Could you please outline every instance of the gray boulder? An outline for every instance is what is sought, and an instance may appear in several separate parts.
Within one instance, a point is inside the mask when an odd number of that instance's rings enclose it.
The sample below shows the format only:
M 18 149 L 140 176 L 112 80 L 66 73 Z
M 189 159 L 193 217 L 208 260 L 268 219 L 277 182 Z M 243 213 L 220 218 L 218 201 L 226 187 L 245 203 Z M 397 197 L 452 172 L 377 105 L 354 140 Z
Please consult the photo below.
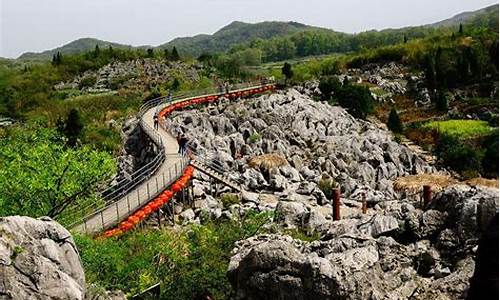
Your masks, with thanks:
M 0 294 L 2 299 L 84 299 L 85 293 L 85 277 L 77 249 L 70 233 L 62 226 L 49 218 L 32 219 L 28 217 L 14 216 L 0 218 Z

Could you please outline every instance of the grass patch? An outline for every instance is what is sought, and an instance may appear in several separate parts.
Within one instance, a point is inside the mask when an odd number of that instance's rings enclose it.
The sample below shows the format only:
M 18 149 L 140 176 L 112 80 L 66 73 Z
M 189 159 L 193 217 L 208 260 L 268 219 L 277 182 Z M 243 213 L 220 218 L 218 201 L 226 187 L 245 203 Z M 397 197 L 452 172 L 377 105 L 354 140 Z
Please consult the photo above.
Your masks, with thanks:
M 446 121 L 433 121 L 428 123 L 423 126 L 423 128 L 437 131 L 441 134 L 447 135 L 462 139 L 474 138 L 475 137 L 488 135 L 496 129 L 491 127 L 490 127 L 486 121 L 474 120 L 448 120 Z
M 263 231 L 262 225 L 270 220 L 269 214 L 252 212 L 239 221 L 210 221 L 203 225 L 195 225 L 176 231 L 167 229 L 161 230 L 135 230 L 119 238 L 105 239 L 94 239 L 89 236 L 76 235 L 75 238 L 85 270 L 87 282 L 96 283 L 106 289 L 121 289 L 130 296 L 156 283 L 161 282 L 161 299 L 192 299 L 206 291 L 213 295 L 213 299 L 230 299 L 235 296 L 226 275 L 231 252 L 236 241 L 247 238 Z

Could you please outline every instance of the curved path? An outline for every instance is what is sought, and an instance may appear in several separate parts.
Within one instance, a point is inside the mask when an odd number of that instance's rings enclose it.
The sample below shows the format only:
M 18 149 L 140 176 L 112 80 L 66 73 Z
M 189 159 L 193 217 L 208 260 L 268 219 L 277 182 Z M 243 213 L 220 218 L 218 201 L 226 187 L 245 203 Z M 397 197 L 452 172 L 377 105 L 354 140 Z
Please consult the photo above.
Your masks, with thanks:
M 161 119 L 160 130 L 154 130 L 153 118 L 155 113 L 165 114 L 165 116 L 172 111 L 194 104 L 209 103 L 223 96 L 235 99 L 244 96 L 248 96 L 268 91 L 274 88 L 274 84 L 259 84 L 233 89 L 227 93 L 216 93 L 187 97 L 179 97 L 175 100 L 167 102 L 167 98 L 160 98 L 149 101 L 141 111 L 140 116 L 140 126 L 159 148 L 159 154 L 156 158 L 157 162 L 149 172 L 145 174 L 147 178 L 125 194 L 102 208 L 85 217 L 74 226 L 70 226 L 75 232 L 94 234 L 117 225 L 157 196 L 178 179 L 182 175 L 184 170 L 190 163 L 189 159 L 178 154 L 178 145 L 176 140 L 168 131 Z

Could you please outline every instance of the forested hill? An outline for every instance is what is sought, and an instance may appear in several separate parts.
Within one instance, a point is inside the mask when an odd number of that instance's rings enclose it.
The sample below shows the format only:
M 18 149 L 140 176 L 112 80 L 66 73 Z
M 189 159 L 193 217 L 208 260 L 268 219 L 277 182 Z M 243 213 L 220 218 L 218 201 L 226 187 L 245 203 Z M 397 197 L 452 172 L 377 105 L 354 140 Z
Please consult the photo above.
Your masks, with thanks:
M 199 35 L 192 37 L 177 38 L 160 46 L 160 48 L 173 48 L 174 46 L 182 53 L 188 53 L 195 56 L 199 55 L 205 52 L 217 52 L 224 51 L 237 44 L 257 39 L 269 39 L 277 37 L 285 36 L 299 32 L 308 31 L 324 31 L 333 32 L 331 30 L 307 25 L 295 22 L 264 22 L 253 24 L 235 21 L 221 29 L 212 35 Z
M 483 22 L 491 20 L 496 20 L 498 24 L 499 4 L 494 4 L 484 8 L 474 11 L 464 12 L 456 15 L 448 19 L 427 25 L 427 26 L 432 27 L 455 26 L 461 23 L 472 23 L 475 25 L 480 25 L 482 22 L 484 26 L 485 25 Z
M 44 60 L 52 59 L 53 55 L 59 52 L 63 54 L 73 54 L 80 53 L 95 49 L 96 45 L 102 48 L 107 48 L 110 46 L 114 48 L 124 49 L 131 48 L 132 46 L 115 43 L 101 40 L 93 38 L 83 38 L 76 40 L 57 48 L 49 50 L 44 51 L 39 53 L 29 52 L 23 54 L 18 58 L 23 59 L 46 59 Z
M 465 12 L 448 19 L 435 23 L 427 25 L 377 31 L 373 30 L 353 35 L 334 31 L 330 29 L 311 26 L 295 22 L 264 22 L 253 24 L 235 21 L 211 35 L 207 34 L 202 34 L 191 37 L 178 38 L 157 47 L 171 49 L 175 46 L 182 55 L 191 55 L 196 57 L 203 53 L 224 52 L 237 46 L 249 47 L 263 49 L 263 61 L 286 59 L 290 57 L 289 52 L 293 52 L 295 56 L 302 56 L 351 51 L 356 51 L 362 48 L 371 48 L 398 43 L 403 39 L 403 35 L 410 39 L 418 38 L 449 27 L 458 27 L 460 23 L 486 26 L 492 28 L 498 28 L 498 4 L 485 8 L 471 12 Z M 130 46 L 89 38 L 82 38 L 58 48 L 38 53 L 29 52 L 21 55 L 20 59 L 51 59 L 55 53 L 71 54 L 93 50 L 97 44 L 101 48 L 111 46 L 115 48 L 132 48 Z M 148 46 L 141 46 L 136 48 L 145 48 Z

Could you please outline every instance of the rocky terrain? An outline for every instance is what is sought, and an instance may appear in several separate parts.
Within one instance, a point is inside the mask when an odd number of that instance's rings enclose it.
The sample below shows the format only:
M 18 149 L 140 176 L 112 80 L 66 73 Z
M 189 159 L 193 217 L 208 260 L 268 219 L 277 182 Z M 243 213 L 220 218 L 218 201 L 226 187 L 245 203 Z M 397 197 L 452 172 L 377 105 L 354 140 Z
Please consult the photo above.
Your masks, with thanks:
M 284 92 L 236 102 L 225 100 L 204 109 L 179 112 L 172 115 L 167 121 L 168 125 L 188 137 L 193 148 L 206 162 L 217 161 L 229 176 L 244 186 L 243 202 L 229 209 L 225 215 L 231 215 L 236 210 L 256 209 L 262 211 L 278 209 L 301 211 L 319 210 L 322 218 L 330 218 L 331 206 L 322 186 L 327 184 L 339 187 L 349 206 L 356 208 L 364 194 L 368 201 L 399 199 L 403 196 L 393 190 L 392 181 L 399 176 L 435 171 L 434 169 L 406 147 L 394 142 L 391 134 L 366 121 L 356 120 L 343 109 L 321 102 L 313 101 L 308 95 L 311 91 L 304 89 L 290 89 Z M 194 185 L 195 196 L 199 197 L 195 213 L 199 213 L 202 208 L 213 208 L 212 213 L 219 216 L 221 207 L 210 194 L 210 186 L 207 178 L 200 174 Z M 284 165 L 269 168 L 264 167 L 256 168 L 249 166 L 250 159 L 271 153 L 285 159 Z
M 465 299 L 471 277 L 474 271 L 474 256 L 477 250 L 478 237 L 484 232 L 486 226 L 498 212 L 498 195 L 496 190 L 463 186 L 453 186 L 436 195 L 430 208 L 426 210 L 417 209 L 407 202 L 388 202 L 378 205 L 370 215 L 328 223 L 329 231 L 318 241 L 309 243 L 278 235 L 261 235 L 239 242 L 234 250 L 229 269 L 228 275 L 240 298 L 247 299 Z
M 13 216 L 13 217 L 0 218 L 0 270 L 0 298 L 5 299 L 83 299 L 85 292 L 85 278 L 76 246 L 69 232 L 56 222 L 44 218 L 36 220 L 26 217 Z
M 57 90 L 73 89 L 91 93 L 99 93 L 108 92 L 122 88 L 133 88 L 146 85 L 151 86 L 161 85 L 170 82 L 176 78 L 182 78 L 190 82 L 197 81 L 201 78 L 198 72 L 202 69 L 202 65 L 192 65 L 182 62 L 176 62 L 148 59 L 138 59 L 122 62 L 119 61 L 111 63 L 95 71 L 91 70 L 87 71 L 76 77 L 71 82 L 62 82 L 54 87 Z
M 420 197 L 394 191 L 393 182 L 399 176 L 438 171 L 406 147 L 395 142 L 391 134 L 368 122 L 355 119 L 343 109 L 312 100 L 310 96 L 317 92 L 312 85 L 236 102 L 225 100 L 203 109 L 174 113 L 168 121 L 169 125 L 188 136 L 193 149 L 204 159 L 217 161 L 233 180 L 240 182 L 244 190 L 239 203 L 224 203 L 219 195 L 230 191 L 225 187 L 214 193 L 208 177 L 198 174 L 194 184 L 194 206 L 187 208 L 178 207 L 183 223 L 198 222 L 207 214 L 216 218 L 238 218 L 250 210 L 273 212 L 273 234 L 260 235 L 239 242 L 233 252 L 228 275 L 240 299 L 460 299 L 465 298 L 474 269 L 474 258 L 479 238 L 494 215 L 498 213 L 498 195 L 496 190 L 459 185 L 449 187 L 434 196 L 431 206 L 424 209 L 420 204 Z M 331 200 L 326 196 L 325 181 L 340 188 L 342 193 L 341 220 L 333 222 Z M 316 232 L 322 238 L 313 242 L 300 241 L 279 233 L 289 228 L 309 233 Z M 254 166 L 251 160 L 271 153 L 284 159 L 285 163 Z M 362 215 L 360 201 L 363 196 L 374 204 Z
M 36 219 L 18 216 L 0 218 L 0 299 L 24 300 L 29 299 L 77 299 L 100 300 L 120 300 L 125 298 L 122 292 L 107 292 L 92 286 L 86 287 L 85 276 L 77 248 L 71 234 L 61 225 L 47 217 Z

